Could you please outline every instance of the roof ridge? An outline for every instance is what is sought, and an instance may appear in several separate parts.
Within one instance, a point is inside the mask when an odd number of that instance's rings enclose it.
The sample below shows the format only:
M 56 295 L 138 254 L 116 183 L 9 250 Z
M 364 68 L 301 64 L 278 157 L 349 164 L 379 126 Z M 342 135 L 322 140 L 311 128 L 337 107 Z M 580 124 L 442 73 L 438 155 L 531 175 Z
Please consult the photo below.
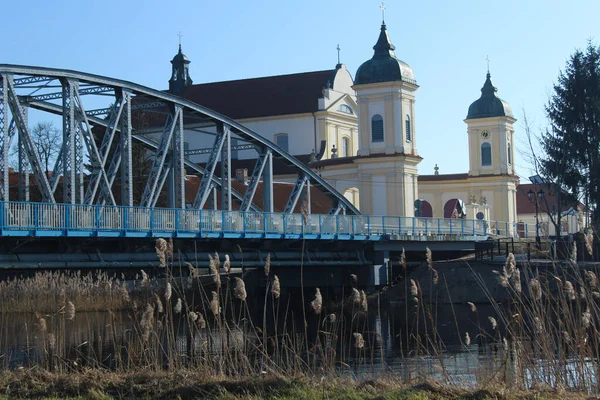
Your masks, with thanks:
M 303 75 L 333 73 L 336 69 L 327 69 L 329 70 L 310 71 L 295 73 L 276 75 L 265 76 L 250 78 L 243 78 L 230 80 L 209 82 L 194 84 L 190 87 L 195 87 L 200 86 L 217 84 L 230 83 L 244 81 L 253 81 L 266 79 L 277 78 L 281 78 L 293 76 L 299 76 Z

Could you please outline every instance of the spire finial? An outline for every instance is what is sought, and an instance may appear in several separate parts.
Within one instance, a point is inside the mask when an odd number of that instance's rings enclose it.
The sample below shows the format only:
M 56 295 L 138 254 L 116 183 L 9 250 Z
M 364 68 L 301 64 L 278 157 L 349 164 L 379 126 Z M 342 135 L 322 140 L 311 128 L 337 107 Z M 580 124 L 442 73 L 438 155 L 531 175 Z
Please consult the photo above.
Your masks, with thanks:
M 337 64 L 341 64 L 340 61 L 340 53 L 341 47 L 340 49 L 339 43 L 336 48 L 337 52 L 338 60 Z
M 487 72 L 488 76 L 490 73 L 490 67 L 489 69 L 490 64 L 490 60 L 489 56 L 486 56 L 487 66 Z
M 183 36 L 180 31 L 179 31 L 177 35 L 179 39 L 179 47 L 181 50 L 181 39 Z
M 384 2 L 382 2 L 380 8 L 382 12 L 382 24 L 385 24 L 385 12 L 386 8 L 384 4 Z

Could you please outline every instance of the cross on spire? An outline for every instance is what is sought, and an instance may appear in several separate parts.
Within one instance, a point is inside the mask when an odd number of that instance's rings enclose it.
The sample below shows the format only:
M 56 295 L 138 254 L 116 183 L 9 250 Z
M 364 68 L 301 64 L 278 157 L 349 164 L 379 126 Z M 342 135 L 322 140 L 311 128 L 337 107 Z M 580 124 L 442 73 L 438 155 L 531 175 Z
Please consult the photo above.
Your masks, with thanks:
M 338 60 L 338 64 L 340 64 L 340 49 L 341 51 L 339 44 L 338 44 L 336 48 L 337 52 Z
M 384 4 L 384 2 L 382 2 L 380 8 L 382 12 L 382 23 L 385 23 L 385 12 L 386 8 Z
M 490 63 L 490 60 L 489 56 L 486 56 L 487 66 L 487 72 L 489 75 L 490 71 L 489 67 Z
M 177 35 L 179 39 L 179 45 L 181 48 L 181 39 L 183 36 L 180 31 L 179 31 Z

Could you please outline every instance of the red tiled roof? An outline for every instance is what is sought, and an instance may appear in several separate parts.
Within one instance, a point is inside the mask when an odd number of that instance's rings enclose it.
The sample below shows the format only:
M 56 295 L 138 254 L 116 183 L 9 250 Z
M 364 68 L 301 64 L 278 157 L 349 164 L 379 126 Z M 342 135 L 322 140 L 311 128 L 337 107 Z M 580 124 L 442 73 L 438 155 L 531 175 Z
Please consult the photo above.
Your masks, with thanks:
M 269 116 L 305 113 L 312 113 L 318 111 L 318 100 L 322 95 L 322 90 L 333 77 L 335 70 L 320 71 L 247 79 L 200 84 L 190 85 L 184 92 L 184 98 L 234 119 L 242 119 Z

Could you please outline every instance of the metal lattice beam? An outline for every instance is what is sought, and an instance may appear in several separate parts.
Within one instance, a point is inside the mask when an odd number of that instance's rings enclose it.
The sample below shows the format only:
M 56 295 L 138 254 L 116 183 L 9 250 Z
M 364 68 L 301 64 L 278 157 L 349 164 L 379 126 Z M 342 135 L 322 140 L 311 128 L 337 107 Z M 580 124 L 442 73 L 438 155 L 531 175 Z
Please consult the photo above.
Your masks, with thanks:
M 271 150 L 267 148 L 261 152 L 259 157 L 256 162 L 253 172 L 247 187 L 241 207 L 241 211 L 248 211 L 250 208 L 250 206 L 253 202 L 254 196 L 258 186 L 258 184 L 268 162 L 271 158 Z
M 179 97 L 129 82 L 105 77 L 68 70 L 0 64 L 0 75 L 17 75 L 25 80 L 19 82 L 22 92 L 28 89 L 26 81 L 30 79 L 29 83 L 56 80 L 64 81 L 70 79 L 81 83 L 80 94 L 100 94 L 104 91 L 118 92 L 120 90 L 127 90 L 136 96 L 136 102 L 143 107 L 154 102 L 151 107 L 169 109 L 163 105 L 179 105 L 185 111 L 184 118 L 188 121 L 194 121 L 194 125 L 185 135 L 194 135 L 194 129 L 222 124 L 233 130 L 239 138 L 258 148 L 268 148 L 272 150 L 272 154 L 287 167 L 295 168 L 305 175 L 311 184 L 322 191 L 332 199 L 343 204 L 349 212 L 357 214 L 358 210 L 329 184 L 309 168 L 265 138 L 242 125 L 209 109 Z M 209 191 L 216 185 L 220 187 L 226 195 L 229 188 L 228 179 L 221 179 L 210 172 L 210 167 L 205 170 L 194 164 L 191 160 L 184 158 L 185 167 L 203 174 L 203 190 Z M 24 96 L 32 108 L 56 111 L 42 100 L 63 97 L 64 93 L 49 93 L 36 98 Z M 268 162 L 263 173 L 264 188 L 266 197 L 265 208 L 267 212 L 272 202 L 268 200 L 272 195 L 272 170 Z M 112 157 L 108 175 L 113 167 L 121 162 L 119 157 Z M 31 164 L 35 174 L 39 174 L 39 166 L 33 166 L 35 161 Z M 68 112 L 63 110 L 61 104 L 55 104 L 61 114 Z M 76 123 L 81 134 L 86 135 L 82 130 L 84 124 Z M 105 158 L 105 165 L 109 156 L 100 150 L 100 156 Z M 28 156 L 34 157 L 35 151 L 28 149 Z M 68 154 L 61 157 L 61 162 L 70 158 Z M 106 110 L 98 111 L 97 115 L 105 115 Z M 98 124 L 104 126 L 109 120 L 103 120 Z M 161 179 L 166 175 L 158 174 L 155 179 Z M 150 149 L 156 145 L 144 142 Z M 222 158 L 222 148 L 216 158 Z M 114 177 L 108 176 L 109 181 L 114 181 Z M 197 196 L 194 203 L 202 199 Z M 158 155 L 162 146 L 158 146 Z M 2 134 L 3 141 L 7 135 Z M 172 156 L 173 151 L 166 152 Z M 242 201 L 243 197 L 235 196 Z M 67 140 L 66 146 L 71 146 Z M 91 122 L 92 115 L 88 115 Z M 202 197 L 209 196 L 202 193 Z M 19 104 L 18 100 L 13 103 Z
M 128 91 L 124 91 L 122 95 L 123 97 L 124 108 L 121 119 L 120 143 L 121 161 L 121 204 L 127 206 L 133 206 L 133 186 L 132 163 L 132 135 L 131 106 L 131 93 Z
M 284 213 L 293 213 L 299 199 L 302 194 L 304 187 L 308 181 L 308 177 L 303 173 L 299 173 L 297 180 L 285 206 Z
M 3 93 L 8 94 L 4 98 L 5 107 L 7 102 L 9 106 L 19 134 L 19 140 L 23 140 L 23 144 L 39 189 L 43 202 L 56 203 L 48 181 L 45 171 L 43 170 L 39 155 L 30 134 L 25 115 L 22 106 L 21 106 L 12 81 L 13 75 L 3 74 L 1 76 L 2 81 L 6 83 L 6 87 L 3 86 Z M 8 182 L 6 182 L 6 195 L 8 200 Z M 5 147 L 4 151 L 7 152 L 9 148 Z M 8 115 L 5 114 L 5 122 Z M 7 128 L 5 123 L 4 127 Z M 4 111 L 6 114 L 6 109 Z
M 213 186 L 212 178 L 213 178 L 215 169 L 222 152 L 223 146 L 230 133 L 229 127 L 221 123 L 217 124 L 217 135 L 213 147 L 213 151 L 210 155 L 209 160 L 206 165 L 206 171 L 201 180 L 198 191 L 196 195 L 193 207 L 197 209 L 202 209 L 206 202 Z M 226 183 L 222 181 L 222 186 Z
M 158 188 L 159 184 L 159 179 L 163 176 L 162 172 L 165 167 L 165 160 L 169 151 L 174 130 L 175 130 L 181 109 L 178 108 L 174 110 L 174 114 L 169 115 L 166 122 L 161 136 L 161 140 L 153 160 L 153 165 L 148 178 L 141 201 L 141 206 L 147 207 L 156 202 L 160 189 Z
M 9 148 L 9 133 L 8 110 L 8 83 L 6 78 L 3 75 L 0 79 L 1 86 L 0 95 L 0 169 L 0 200 L 7 201 L 9 200 L 9 166 L 8 162 Z
M 173 183 L 174 187 L 171 191 L 174 195 L 170 202 L 169 207 L 176 208 L 185 208 L 185 176 L 186 174 L 184 166 L 184 143 L 185 145 L 183 118 L 183 111 L 180 105 L 176 105 L 174 114 L 176 115 L 176 124 L 172 141 L 172 147 L 173 151 L 172 160 L 172 169 Z

